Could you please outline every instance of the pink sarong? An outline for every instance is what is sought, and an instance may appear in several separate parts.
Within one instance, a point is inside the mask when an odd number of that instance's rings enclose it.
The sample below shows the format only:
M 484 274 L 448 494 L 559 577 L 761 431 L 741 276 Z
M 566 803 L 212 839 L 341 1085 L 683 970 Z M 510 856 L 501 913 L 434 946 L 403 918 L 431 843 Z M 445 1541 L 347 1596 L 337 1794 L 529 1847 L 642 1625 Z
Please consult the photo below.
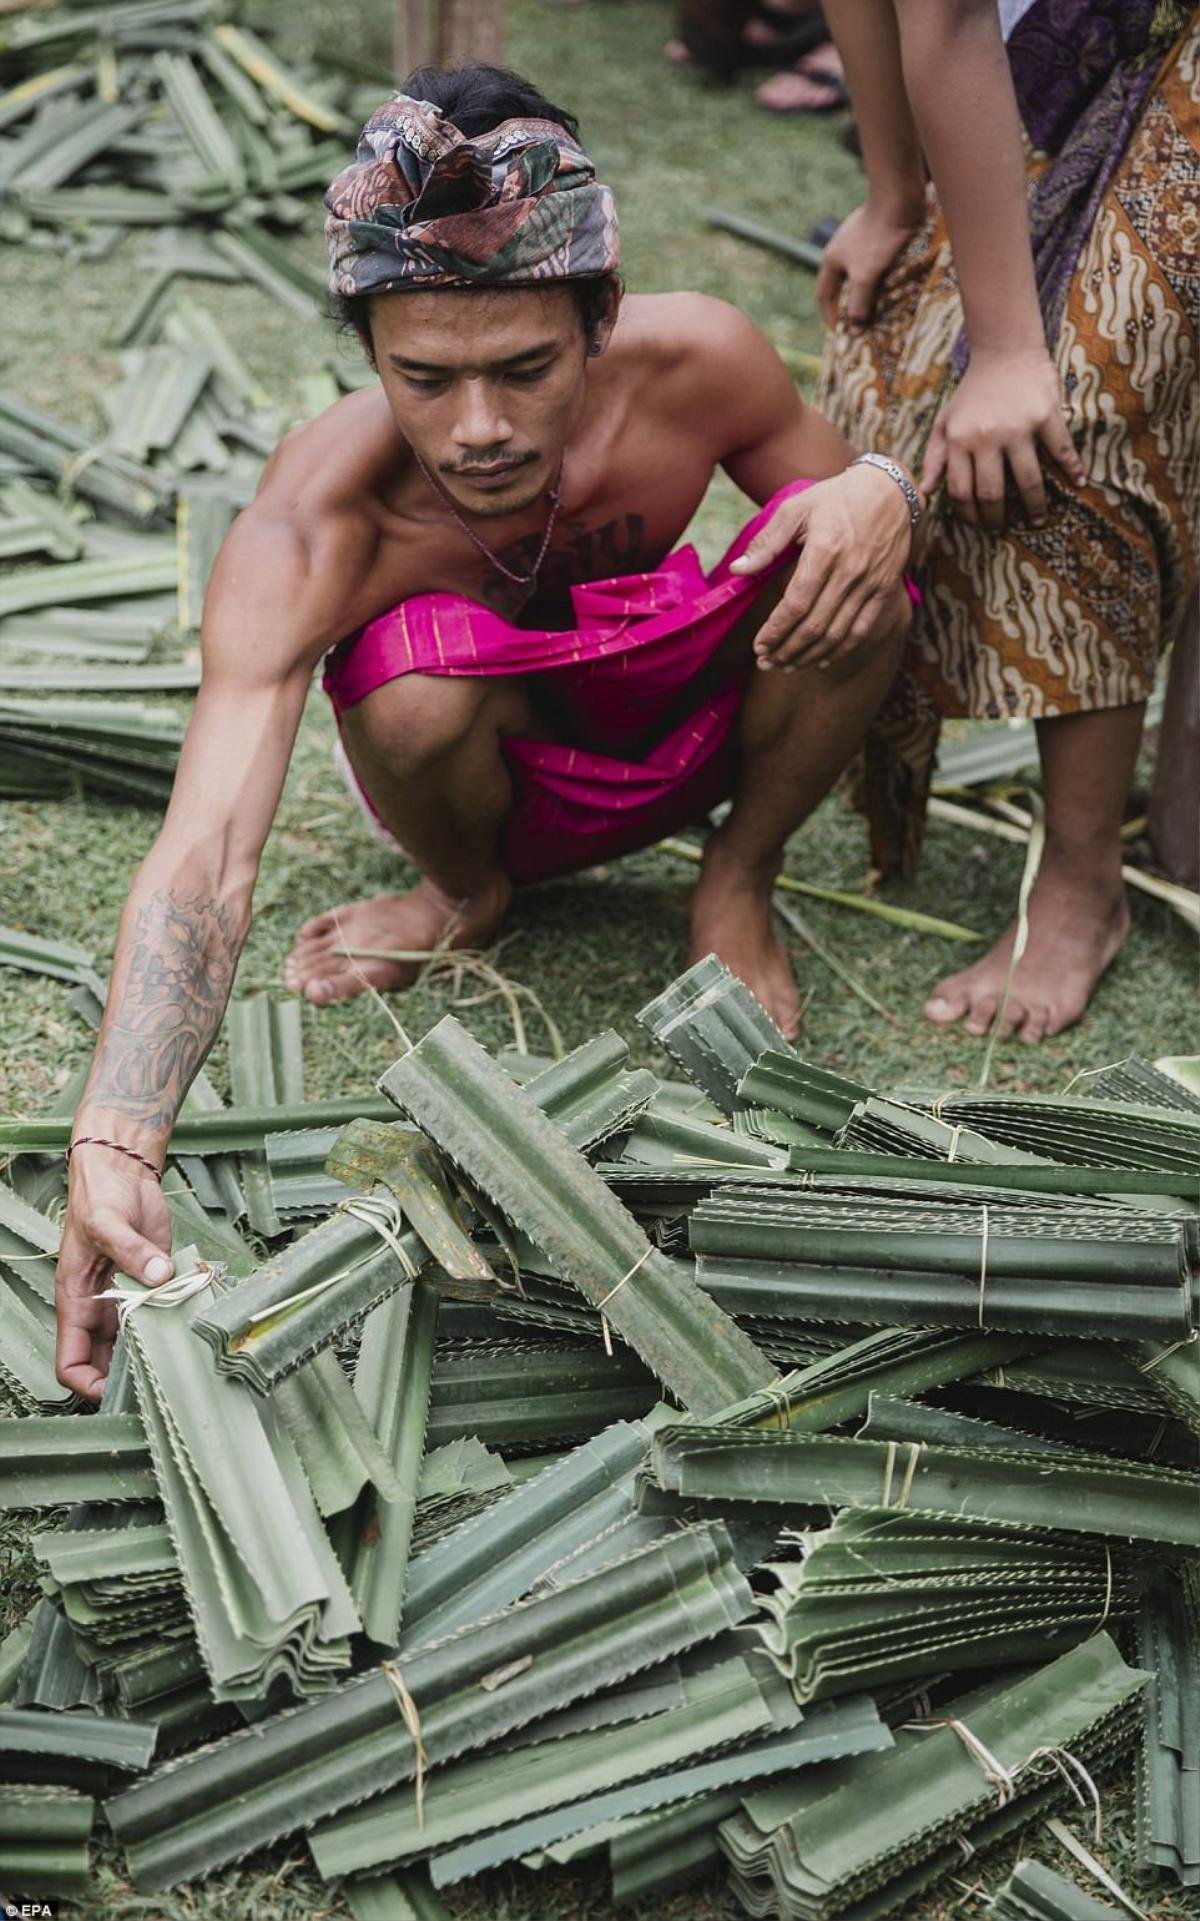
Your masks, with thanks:
M 553 709 L 576 744 L 506 736 L 502 744 L 515 790 L 502 842 L 505 867 L 518 885 L 575 871 L 651 844 L 695 820 L 732 792 L 736 771 L 735 724 L 751 665 L 747 660 L 639 759 L 629 753 L 677 703 L 682 687 L 702 670 L 773 574 L 796 559 L 790 548 L 753 577 L 734 576 L 729 568 L 781 502 L 812 483 L 801 479 L 781 489 L 750 519 L 716 567 L 707 576 L 692 545 L 670 554 L 654 572 L 585 583 L 571 589 L 576 626 L 565 630 L 521 630 L 470 598 L 442 592 L 413 596 L 340 643 L 326 658 L 323 684 L 338 718 L 384 683 L 407 673 L 468 677 L 538 675 L 552 692 Z M 354 774 L 339 739 L 338 765 L 382 839 L 403 853 Z

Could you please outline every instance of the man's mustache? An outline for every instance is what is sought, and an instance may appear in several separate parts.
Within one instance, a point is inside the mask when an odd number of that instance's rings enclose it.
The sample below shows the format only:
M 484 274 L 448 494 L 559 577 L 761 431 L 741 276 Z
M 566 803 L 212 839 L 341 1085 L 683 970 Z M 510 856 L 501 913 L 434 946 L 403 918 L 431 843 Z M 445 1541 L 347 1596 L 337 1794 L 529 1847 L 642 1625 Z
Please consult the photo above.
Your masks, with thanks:
M 535 461 L 539 456 L 531 451 L 515 459 L 509 458 L 498 461 L 479 461 L 443 464 L 439 471 L 448 475 L 464 474 L 469 475 L 488 475 L 512 471 Z

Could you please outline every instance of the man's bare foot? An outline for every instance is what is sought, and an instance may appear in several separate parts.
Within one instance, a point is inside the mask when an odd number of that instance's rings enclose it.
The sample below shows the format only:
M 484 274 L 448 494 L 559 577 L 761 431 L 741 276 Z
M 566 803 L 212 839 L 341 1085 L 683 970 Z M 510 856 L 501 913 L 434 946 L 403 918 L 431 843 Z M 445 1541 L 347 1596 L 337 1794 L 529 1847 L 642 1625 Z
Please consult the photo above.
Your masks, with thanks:
M 1029 935 L 1026 950 L 1015 972 L 1002 1030 L 1032 1044 L 1063 1031 L 1083 1017 L 1098 982 L 1123 945 L 1130 926 L 1129 910 L 1122 881 L 1082 874 L 1070 862 L 1047 858 L 1036 882 L 1029 909 Z M 985 957 L 975 965 L 940 982 L 924 1009 L 927 1018 L 940 1026 L 962 1021 L 966 1032 L 980 1036 L 988 1032 L 1002 996 L 1015 936 L 1015 922 Z
M 459 948 L 486 946 L 500 928 L 511 901 L 512 885 L 503 873 L 477 894 L 455 902 L 425 878 L 406 894 L 384 895 L 339 907 L 311 918 L 298 929 L 294 946 L 283 966 L 284 985 L 316 1004 L 345 1000 L 372 987 L 383 991 L 405 987 L 415 979 L 423 963 L 347 956 L 345 948 L 430 953 L 441 944 Z
M 746 985 L 776 1021 L 787 1039 L 792 1040 L 799 1028 L 800 1002 L 788 955 L 773 926 L 771 878 L 764 878 L 725 853 L 714 835 L 709 842 L 691 906 L 691 962 L 714 952 Z

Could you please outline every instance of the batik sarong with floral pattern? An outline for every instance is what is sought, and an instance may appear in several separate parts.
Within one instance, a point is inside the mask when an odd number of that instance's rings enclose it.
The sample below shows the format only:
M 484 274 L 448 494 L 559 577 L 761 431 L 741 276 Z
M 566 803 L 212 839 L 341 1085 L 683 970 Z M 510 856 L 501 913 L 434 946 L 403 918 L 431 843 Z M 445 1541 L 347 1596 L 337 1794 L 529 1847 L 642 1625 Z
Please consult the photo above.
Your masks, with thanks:
M 1158 653 L 1171 638 L 1196 581 L 1200 464 L 1200 14 L 1171 0 L 1036 0 L 1010 40 L 1010 58 L 1030 142 L 1031 218 L 1040 298 L 1087 481 L 1079 490 L 1048 472 L 1049 518 L 1039 529 L 1016 517 L 1006 533 L 991 536 L 943 512 L 934 531 L 905 667 L 868 742 L 862 765 L 874 860 L 885 872 L 915 868 L 941 719 L 952 716 L 1041 718 L 1142 702 L 1152 687 Z M 819 403 L 857 445 L 915 460 L 956 365 L 963 361 L 962 312 L 945 225 L 933 203 L 927 224 L 900 256 L 883 287 L 874 323 L 862 333 L 839 324 L 828 345 Z

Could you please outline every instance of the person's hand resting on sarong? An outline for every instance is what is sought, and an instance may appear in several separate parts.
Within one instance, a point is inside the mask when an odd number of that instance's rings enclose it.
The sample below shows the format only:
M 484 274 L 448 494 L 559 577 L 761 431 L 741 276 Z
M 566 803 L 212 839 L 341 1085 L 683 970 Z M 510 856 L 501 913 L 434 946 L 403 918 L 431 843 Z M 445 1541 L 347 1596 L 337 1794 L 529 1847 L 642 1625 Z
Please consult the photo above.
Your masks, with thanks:
M 1056 334 L 1041 310 L 1031 239 L 1023 132 L 996 6 L 964 8 L 953 0 L 926 0 L 919 6 L 881 0 L 828 0 L 825 11 L 845 67 L 861 137 L 868 188 L 866 205 L 850 214 L 827 244 L 816 288 L 827 325 L 842 321 L 854 333 L 877 327 L 884 360 L 896 352 L 896 316 L 936 234 L 925 191 L 928 170 L 950 239 L 962 312 L 950 369 L 963 375 L 934 422 L 921 473 L 921 489 L 929 499 L 944 485 L 956 513 L 971 526 L 998 533 L 1006 522 L 1006 492 L 1033 526 L 1045 524 L 1048 507 L 1042 464 L 1047 458 L 1074 486 L 1084 483 L 1083 469 L 1064 420 L 1062 384 L 1045 342 Z M 907 391 L 901 371 L 896 392 Z M 869 379 L 867 355 L 860 376 Z
M 930 500 L 944 482 L 955 511 L 971 525 L 1000 532 L 1006 521 L 1006 490 L 1011 479 L 1027 519 L 1036 527 L 1046 522 L 1047 500 L 1039 449 L 1076 485 L 1083 484 L 1083 468 L 1067 428 L 1059 373 L 1045 347 L 1031 342 L 1025 349 L 975 348 L 965 373 L 937 416 L 927 445 L 920 480 L 921 492 Z M 872 323 L 882 282 L 906 245 L 920 229 L 923 196 L 889 214 L 867 203 L 850 214 L 827 243 L 815 290 L 828 326 L 836 326 L 840 308 L 853 331 L 861 332 Z
M 876 641 L 890 641 L 909 619 L 910 607 L 902 576 L 911 556 L 912 528 L 907 500 L 893 479 L 871 466 L 854 466 L 784 501 L 730 570 L 744 576 L 761 572 L 789 546 L 799 546 L 800 556 L 776 606 L 762 625 L 753 643 L 758 669 L 828 667 Z
M 920 230 L 925 217 L 926 202 L 923 184 L 919 184 L 912 197 L 883 206 L 869 200 L 846 216 L 825 245 L 815 284 L 816 296 L 828 328 L 835 327 L 843 298 L 846 322 L 857 332 L 865 328 L 872 320 L 881 283 L 905 246 Z
M 1040 448 L 1076 486 L 1084 484 L 1084 470 L 1066 424 L 1059 371 L 1043 346 L 1020 351 L 975 350 L 959 384 L 937 416 L 926 451 L 920 485 L 929 499 L 943 482 L 956 511 L 969 524 L 993 532 L 1004 529 L 1007 476 L 1011 475 L 1027 518 L 1036 527 L 1047 519 L 1047 496 L 1039 452 Z

